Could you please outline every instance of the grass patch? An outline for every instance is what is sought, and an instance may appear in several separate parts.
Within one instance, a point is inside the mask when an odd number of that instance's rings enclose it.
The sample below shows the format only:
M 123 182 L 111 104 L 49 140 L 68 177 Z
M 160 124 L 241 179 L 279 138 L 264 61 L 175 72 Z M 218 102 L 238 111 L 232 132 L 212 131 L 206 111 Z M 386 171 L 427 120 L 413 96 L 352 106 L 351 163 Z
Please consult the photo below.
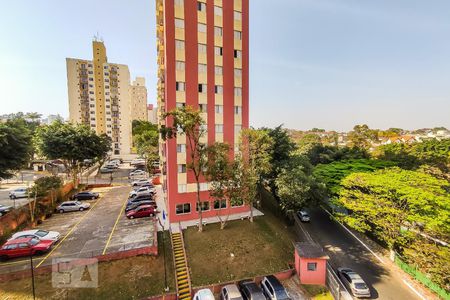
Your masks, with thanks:
M 194 227 L 188 228 L 184 233 L 185 242 L 189 265 L 191 269 L 193 286 L 199 286 L 208 284 L 249 278 L 259 275 L 271 274 L 289 268 L 288 263 L 293 262 L 292 232 L 275 217 L 269 213 L 264 216 L 255 218 L 254 223 L 238 220 L 229 222 L 224 230 L 220 230 L 220 224 L 208 224 L 201 233 Z
M 99 263 L 98 269 L 99 273 L 99 287 L 95 289 L 52 289 L 51 274 L 36 276 L 35 282 L 37 299 L 128 299 L 139 299 L 153 295 L 163 294 L 164 288 L 164 271 L 162 245 L 162 234 L 158 233 L 160 255 L 158 257 L 144 256 L 134 257 L 115 261 Z M 0 283 L 0 295 L 6 299 L 32 299 L 31 284 L 31 278 L 3 283 Z M 171 293 L 175 291 L 172 255 L 169 236 L 166 232 L 165 240 L 166 248 L 167 278 Z
M 307 291 L 310 296 L 315 300 L 332 300 L 334 299 L 330 293 L 327 289 L 328 288 L 318 285 L 302 285 L 302 288 Z

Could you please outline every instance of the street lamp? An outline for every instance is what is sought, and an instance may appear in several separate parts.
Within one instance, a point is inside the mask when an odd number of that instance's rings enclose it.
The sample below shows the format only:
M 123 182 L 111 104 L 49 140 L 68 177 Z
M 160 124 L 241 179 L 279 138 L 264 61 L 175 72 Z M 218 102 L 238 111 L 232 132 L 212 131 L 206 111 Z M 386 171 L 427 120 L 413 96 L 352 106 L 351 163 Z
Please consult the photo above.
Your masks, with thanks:
M 30 262 L 31 270 L 32 286 L 33 300 L 35 300 L 35 282 L 34 273 L 33 256 L 32 249 L 30 249 Z
M 164 289 L 166 293 L 167 291 L 168 293 L 169 289 L 167 282 L 167 277 L 166 262 L 165 243 L 165 237 L 164 239 L 165 233 L 164 224 L 162 223 L 160 218 L 158 217 L 159 224 L 160 224 L 163 230 L 162 231 L 162 235 L 163 251 L 164 269 L 164 276 L 165 287 Z M 165 221 L 166 218 L 164 210 L 163 211 L 163 220 Z

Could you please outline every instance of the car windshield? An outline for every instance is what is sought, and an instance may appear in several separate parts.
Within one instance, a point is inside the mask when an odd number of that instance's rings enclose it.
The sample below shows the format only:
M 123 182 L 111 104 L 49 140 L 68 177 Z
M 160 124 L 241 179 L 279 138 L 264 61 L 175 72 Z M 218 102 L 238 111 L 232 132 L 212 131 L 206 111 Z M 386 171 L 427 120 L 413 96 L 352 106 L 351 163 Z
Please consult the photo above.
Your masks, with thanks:
M 284 289 L 279 289 L 281 290 L 277 290 L 276 293 L 277 299 L 282 300 L 288 300 L 290 299 L 286 293 Z
M 32 245 L 35 245 L 39 243 L 39 239 L 35 238 L 32 238 L 29 243 Z
M 83 204 L 79 201 L 76 201 L 75 203 L 76 205 L 80 205 Z
M 47 235 L 48 233 L 48 231 L 42 230 L 38 230 L 35 234 L 40 237 L 43 237 Z
M 366 289 L 368 288 L 366 284 L 364 283 L 355 283 L 355 288 L 358 289 Z

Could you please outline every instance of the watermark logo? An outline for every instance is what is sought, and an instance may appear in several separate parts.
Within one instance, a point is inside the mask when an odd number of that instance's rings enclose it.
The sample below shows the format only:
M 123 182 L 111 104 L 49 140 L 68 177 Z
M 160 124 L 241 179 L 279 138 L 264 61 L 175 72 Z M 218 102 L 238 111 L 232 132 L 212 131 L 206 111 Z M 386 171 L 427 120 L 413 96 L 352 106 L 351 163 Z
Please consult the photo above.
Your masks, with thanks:
M 98 288 L 98 260 L 94 258 L 80 260 L 79 258 L 54 258 L 52 266 L 52 288 Z

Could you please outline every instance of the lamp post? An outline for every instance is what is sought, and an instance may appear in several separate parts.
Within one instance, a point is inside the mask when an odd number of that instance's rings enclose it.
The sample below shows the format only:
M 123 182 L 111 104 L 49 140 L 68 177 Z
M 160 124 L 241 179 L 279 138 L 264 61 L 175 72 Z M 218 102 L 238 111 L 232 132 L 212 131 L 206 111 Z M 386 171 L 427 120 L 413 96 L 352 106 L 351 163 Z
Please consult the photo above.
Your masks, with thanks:
M 167 282 L 167 277 L 166 262 L 165 243 L 165 231 L 164 224 L 162 223 L 160 218 L 158 216 L 158 220 L 163 230 L 162 231 L 162 235 L 163 251 L 164 269 L 164 278 L 165 286 L 164 290 L 168 293 L 169 289 Z M 165 213 L 163 210 L 163 219 L 165 222 Z

